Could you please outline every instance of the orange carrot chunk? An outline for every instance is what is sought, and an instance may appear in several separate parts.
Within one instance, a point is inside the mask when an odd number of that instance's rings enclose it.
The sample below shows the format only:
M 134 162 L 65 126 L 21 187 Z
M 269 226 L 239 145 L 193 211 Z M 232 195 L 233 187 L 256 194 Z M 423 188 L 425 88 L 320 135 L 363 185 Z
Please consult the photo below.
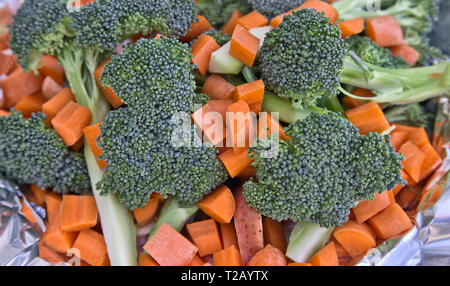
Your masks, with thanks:
M 40 206 L 43 207 L 45 206 L 45 198 L 48 192 L 47 190 L 43 189 L 42 189 L 38 186 L 34 184 L 31 184 L 29 188 L 33 198 L 33 201 Z
M 404 44 L 399 44 L 388 48 L 391 50 L 393 56 L 396 57 L 400 57 L 408 63 L 411 67 L 415 66 L 420 57 L 420 53 L 415 49 L 407 44 L 402 43 Z
M 309 263 L 303 263 L 291 262 L 293 263 L 288 263 L 287 267 L 288 266 L 313 266 Z
M 70 100 L 57 114 L 51 121 L 52 124 L 55 130 L 62 139 L 67 146 L 71 146 L 77 142 L 83 135 L 82 130 L 90 124 L 91 120 L 91 114 L 90 110 L 86 107 L 80 105 Z
M 367 103 L 367 101 L 365 101 L 353 98 L 349 96 L 344 96 L 343 100 L 342 98 L 342 103 L 349 108 L 353 108 L 361 106 Z M 362 97 L 372 97 L 376 95 L 372 93 L 372 91 L 362 88 L 356 87 L 351 93 L 354 95 Z
M 287 263 L 285 255 L 277 248 L 274 247 L 269 244 L 266 247 L 258 251 L 254 256 L 248 263 L 247 266 L 287 266 Z
M 395 132 L 407 132 L 407 137 L 405 141 L 405 142 L 409 140 L 410 141 L 419 148 L 428 143 L 429 143 L 429 141 L 427 133 L 423 127 L 422 128 L 403 125 L 401 124 L 395 123 L 396 129 L 395 127 Z
M 310 258 L 309 263 L 313 266 L 339 266 L 339 262 L 335 244 L 333 241 L 331 241 L 314 255 L 314 256 Z
M 234 215 L 235 209 L 235 202 L 234 197 L 231 191 L 227 186 L 221 185 L 214 191 L 202 199 L 198 204 L 199 208 L 209 216 L 219 223 L 229 223 Z
M 404 169 L 408 174 L 414 181 L 419 182 L 421 175 L 421 169 L 425 159 L 425 154 L 421 152 L 419 148 L 410 141 L 408 141 L 402 145 L 399 150 L 399 154 L 400 153 L 404 155 L 405 159 L 402 163 Z
M 381 239 L 388 239 L 400 234 L 405 231 L 406 231 L 412 227 L 411 221 L 407 214 L 404 211 L 398 204 L 394 203 L 384 210 L 370 219 L 368 222 L 370 225 Z
M 339 28 L 340 28 L 342 34 L 340 35 L 344 38 L 349 37 L 349 36 L 361 33 L 364 29 L 364 19 L 361 17 L 343 21 L 338 23 Z
M 100 80 L 101 75 L 106 65 L 111 59 L 112 58 L 109 58 L 95 69 L 94 74 L 97 84 L 100 88 L 102 92 L 113 107 L 116 108 L 120 107 L 123 103 L 121 99 L 116 95 L 112 89 L 108 87 L 104 87 Z
M 98 214 L 95 199 L 93 196 L 85 195 L 70 195 L 64 194 L 61 204 L 60 216 L 61 224 L 61 229 L 65 231 L 79 231 L 90 228 L 94 227 L 97 223 Z
M 58 253 L 54 251 L 50 248 L 45 245 L 41 239 L 38 244 L 39 257 L 50 263 L 55 264 L 60 263 L 65 261 L 65 257 Z
M 209 100 L 207 104 L 208 105 L 210 110 L 219 114 L 220 114 L 220 118 L 222 119 L 223 125 L 224 126 L 226 126 L 226 114 L 228 110 L 228 108 L 233 102 L 233 101 L 229 99 L 226 99 L 222 100 Z M 224 131 L 222 132 L 226 133 L 226 131 Z
M 139 266 L 159 266 L 157 262 L 149 255 L 144 252 L 141 252 L 139 256 L 138 265 Z
M 258 138 L 266 138 L 273 134 L 273 133 L 277 133 L 282 140 L 287 141 L 290 139 L 286 136 L 284 132 L 283 128 L 280 124 L 279 121 L 269 115 L 269 113 L 265 112 L 261 112 L 259 116 L 258 123 Z
M 44 80 L 42 86 L 42 93 L 44 97 L 48 100 L 52 98 L 60 92 L 60 91 L 64 88 L 51 78 L 52 77 L 47 76 Z
M 59 93 L 49 100 L 42 105 L 42 111 L 46 116 L 46 124 L 50 124 L 51 121 L 62 108 L 70 101 L 76 102 L 73 94 L 70 88 L 63 88 Z
M 234 225 L 231 223 L 220 223 L 219 225 L 220 231 L 223 247 L 224 249 L 228 248 L 233 245 L 238 249 L 239 248 L 238 243 L 237 237 Z
M 385 131 L 389 129 L 390 127 L 389 123 L 386 118 L 382 110 L 379 105 L 375 102 L 371 101 L 371 102 L 355 108 L 345 111 L 346 116 L 359 130 L 360 134 L 366 134 L 369 132 L 376 132 L 380 133 Z
M 253 11 L 243 16 L 238 19 L 236 24 L 240 25 L 246 29 L 249 30 L 253 28 L 265 26 L 267 25 L 269 21 L 268 20 L 265 16 L 260 13 L 256 11 Z
M 13 71 L 17 64 L 16 60 L 16 56 L 9 50 L 3 50 L 1 51 L 0 52 L 0 75 L 6 75 Z
M 374 200 L 368 200 L 361 202 L 355 207 L 353 208 L 353 212 L 358 223 L 363 223 L 384 209 L 389 206 L 392 202 L 390 197 L 389 192 L 386 191 L 380 194 L 376 192 Z
M 402 145 L 406 142 L 408 135 L 408 133 L 404 131 L 396 131 L 394 130 L 390 135 L 390 142 L 394 148 L 398 151 L 401 146 Z
M 101 132 L 100 125 L 104 122 L 100 122 L 100 123 L 88 126 L 88 127 L 83 128 L 83 133 L 90 148 L 96 160 L 99 167 L 99 168 L 103 170 L 107 165 L 105 160 L 102 160 L 98 158 L 103 154 L 102 150 L 98 147 L 97 142 L 97 138 L 100 136 Z
M 7 116 L 11 113 L 9 111 L 1 110 L 0 111 L 0 117 L 5 116 Z
M 420 198 L 417 209 L 420 211 L 425 210 L 429 208 L 434 205 L 441 196 L 442 194 L 442 188 L 437 184 L 436 184 L 431 187 L 424 189 L 424 190 Z
M 210 36 L 203 33 L 196 41 L 192 46 L 191 51 L 193 58 L 192 60 L 194 64 L 196 64 L 197 68 L 201 75 L 205 76 L 208 70 L 211 54 L 220 48 L 216 41 Z
M 242 261 L 241 255 L 238 249 L 233 245 L 231 245 L 231 246 L 222 250 L 215 252 L 213 255 L 214 266 L 243 266 Z
M 221 29 L 221 31 L 223 34 L 227 34 L 231 35 L 233 32 L 236 26 L 237 22 L 240 17 L 242 17 L 242 13 L 238 10 L 235 10 L 229 19 L 224 25 Z
M 425 158 L 421 169 L 419 182 L 426 178 L 430 175 L 441 165 L 442 161 L 442 160 L 439 155 L 433 147 L 428 141 L 427 143 L 421 146 L 420 148 L 423 154 L 425 154 Z
M 353 220 L 349 220 L 349 221 L 342 225 L 337 227 L 334 231 L 333 236 L 338 242 L 349 254 L 353 258 L 363 255 L 371 248 L 375 247 L 376 243 L 376 236 L 372 229 L 368 225 L 364 224 L 360 224 Z
M 202 88 L 202 93 L 206 94 L 213 100 L 219 100 L 232 99 L 235 88 L 232 84 L 227 81 L 222 77 L 218 75 L 214 74 L 211 74 L 205 82 Z
M 160 266 L 187 266 L 193 259 L 198 250 L 198 248 L 168 224 L 165 221 L 158 229 L 157 231 L 144 246 L 144 250 L 148 252 L 157 262 Z
M 33 72 L 23 73 L 21 69 L 19 69 L 4 79 L 1 83 L 3 89 L 4 101 L 4 107 L 8 109 L 12 107 L 23 98 L 29 95 L 34 94 L 40 91 L 44 78 L 43 76 L 34 74 Z
M 61 230 L 61 224 L 60 215 L 61 207 L 57 214 L 51 219 L 47 225 L 47 229 L 42 238 L 43 243 L 44 243 L 54 251 L 62 253 L 66 253 L 69 249 L 73 247 L 75 241 L 78 235 L 78 232 L 69 232 Z
M 39 63 L 39 67 L 38 71 L 42 74 L 51 78 L 58 84 L 61 86 L 64 84 L 65 80 L 65 73 L 63 68 L 59 63 L 56 57 L 55 56 L 47 55 L 43 55 Z
M 80 252 L 80 259 L 86 262 L 92 266 L 105 266 L 109 265 L 109 261 L 106 244 L 103 235 L 91 229 L 86 229 L 80 232 L 72 248 L 78 249 Z
M 178 39 L 182 42 L 187 43 L 195 39 L 201 35 L 203 33 L 213 28 L 211 24 L 209 22 L 204 16 L 198 15 L 196 17 L 197 21 L 193 23 L 190 29 L 187 33 L 187 34 Z
M 226 135 L 226 130 L 224 130 L 224 121 L 225 119 L 222 114 L 215 111 L 211 108 L 209 104 L 206 104 L 192 114 L 192 118 L 194 122 L 199 128 L 203 133 L 207 140 L 214 146 L 222 143 Z
M 366 24 L 366 36 L 370 38 L 381 47 L 388 47 L 398 45 L 403 43 L 403 33 L 401 28 L 395 17 L 390 15 L 374 17 L 367 19 Z
M 149 224 L 153 221 L 157 214 L 160 206 L 161 204 L 164 200 L 162 196 L 156 193 L 152 193 L 148 202 L 145 206 L 144 208 L 137 208 L 133 210 L 133 213 L 137 223 L 140 228 Z
M 254 161 L 248 156 L 248 152 L 246 150 L 240 153 L 235 153 L 233 149 L 234 148 L 228 148 L 225 152 L 219 155 L 219 159 L 221 160 L 228 172 L 230 176 L 230 177 L 234 178 L 247 168 Z
M 45 196 L 45 202 L 47 214 L 47 218 L 49 222 L 53 221 L 57 215 L 58 217 L 59 211 L 59 210 L 62 199 L 62 195 L 52 192 L 48 192 Z
M 263 230 L 264 238 L 266 243 L 271 245 L 274 247 L 279 249 L 282 253 L 286 252 L 287 245 L 282 223 L 267 217 L 264 217 L 263 222 Z
M 218 228 L 216 224 L 213 219 L 205 220 L 192 223 L 186 225 L 187 231 L 197 247 L 198 247 L 198 252 L 201 257 L 211 254 L 222 249 L 222 245 Z
M 234 95 L 234 101 L 244 100 L 248 105 L 251 111 L 257 114 L 261 111 L 261 108 L 264 96 L 264 92 L 265 86 L 263 80 L 257 80 L 252 82 L 240 85 L 235 88 Z
M 259 47 L 260 40 L 243 27 L 241 25 L 237 24 L 234 31 L 232 35 L 230 49 L 229 54 L 245 64 L 250 67 L 252 67 L 258 51 Z
M 200 257 L 196 254 L 192 260 L 188 265 L 189 266 L 204 266 L 206 262 Z
M 42 106 L 46 100 L 44 96 L 39 92 L 25 97 L 24 97 L 13 107 L 17 110 L 22 112 L 22 116 L 25 118 L 30 118 L 34 112 L 35 113 L 41 111 L 42 107 Z
M 235 153 L 239 153 L 245 150 L 255 142 L 256 138 L 256 125 L 255 114 L 251 112 L 249 107 L 247 103 L 243 100 L 238 100 L 238 101 L 228 106 L 226 124 L 229 134 L 227 137 L 227 146 L 229 146 L 228 143 L 230 143 Z

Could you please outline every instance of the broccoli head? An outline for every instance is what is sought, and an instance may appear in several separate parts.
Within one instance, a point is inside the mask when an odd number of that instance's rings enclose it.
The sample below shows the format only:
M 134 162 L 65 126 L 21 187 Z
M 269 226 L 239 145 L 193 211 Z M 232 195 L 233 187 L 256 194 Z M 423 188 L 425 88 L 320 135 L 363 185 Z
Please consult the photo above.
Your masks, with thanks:
M 67 147 L 53 129 L 44 123 L 45 117 L 42 113 L 34 113 L 30 119 L 23 118 L 21 112 L 12 110 L 11 114 L 0 118 L 0 172 L 5 178 L 13 180 L 21 184 L 35 184 L 42 188 L 53 188 L 54 191 L 60 193 L 78 193 L 90 190 L 90 181 L 86 163 L 82 154 L 69 151 Z
M 127 107 L 110 112 L 102 125 L 99 145 L 103 151 L 102 157 L 107 163 L 103 178 L 98 185 L 103 194 L 117 193 L 122 204 L 131 209 L 145 206 L 151 193 L 156 192 L 164 196 L 177 195 L 182 205 L 192 205 L 227 179 L 228 175 L 223 165 L 217 158 L 217 150 L 210 145 L 189 146 L 174 144 L 173 135 L 181 128 L 173 116 L 182 112 L 187 115 L 188 126 L 183 138 L 187 137 L 192 141 L 198 142 L 197 131 L 191 124 L 189 116 L 198 97 L 195 93 L 195 83 L 193 79 L 190 49 L 187 44 L 183 44 L 173 39 L 142 39 L 132 46 L 127 46 L 121 55 L 115 56 L 106 66 L 101 78 L 105 85 L 113 88 L 118 96 L 126 103 Z
M 307 0 L 248 0 L 248 2 L 252 8 L 262 14 L 269 19 L 270 19 L 278 15 L 298 7 Z
M 323 13 L 318 13 L 314 10 L 304 9 L 298 11 L 294 11 L 293 15 L 285 16 L 281 24 L 267 34 L 262 47 L 260 59 L 262 70 L 262 76 L 267 88 L 282 97 L 286 97 L 290 99 L 294 107 L 299 108 L 313 104 L 319 98 L 336 94 L 339 83 L 339 73 L 343 66 L 343 61 L 347 52 L 348 46 L 345 41 L 341 39 L 339 27 L 329 23 L 329 19 L 325 17 Z
M 360 201 L 374 198 L 374 194 L 392 189 L 398 184 L 404 184 L 401 174 L 403 156 L 395 152 L 387 137 L 372 133 L 365 135 L 360 135 L 352 123 L 332 112 L 322 112 L 321 114 L 311 113 L 306 119 L 293 122 L 285 130 L 286 135 L 290 137 L 290 141 L 280 141 L 278 155 L 273 158 L 263 158 L 262 153 L 268 149 L 267 140 L 260 140 L 257 145 L 250 148 L 250 156 L 255 160 L 253 164 L 256 169 L 256 179 L 249 180 L 244 186 L 244 195 L 248 204 L 258 210 L 264 215 L 280 221 L 288 219 L 295 221 L 312 221 L 324 227 L 339 225 L 346 221 L 351 209 Z
M 247 1 L 248 0 L 199 0 L 197 4 L 199 14 L 207 18 L 212 25 L 216 27 L 220 27 L 224 25 L 232 15 L 234 11 L 238 10 L 244 14 L 250 12 L 251 8 Z

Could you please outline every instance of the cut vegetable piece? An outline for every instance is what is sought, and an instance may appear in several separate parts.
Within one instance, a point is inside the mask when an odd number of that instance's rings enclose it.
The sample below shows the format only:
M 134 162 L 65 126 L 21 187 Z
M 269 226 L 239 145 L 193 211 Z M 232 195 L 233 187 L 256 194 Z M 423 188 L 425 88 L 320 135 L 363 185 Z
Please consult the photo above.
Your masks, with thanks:
M 265 86 L 263 80 L 257 80 L 252 82 L 240 85 L 235 88 L 234 95 L 234 101 L 244 100 L 248 105 L 251 111 L 257 114 L 261 111 L 262 104 L 264 97 L 264 92 Z
M 427 142 L 427 143 L 421 146 L 420 148 L 423 154 L 425 154 L 425 159 L 422 166 L 421 171 L 420 181 L 424 180 L 425 179 L 430 175 L 442 164 L 442 160 L 439 155 L 429 142 Z
M 293 263 L 288 263 L 287 267 L 288 266 L 313 266 L 309 263 L 303 263 L 291 262 Z
M 419 59 L 420 57 L 420 53 L 415 49 L 407 44 L 402 43 L 404 44 L 401 44 L 389 47 L 394 57 L 400 57 L 405 61 L 412 67 L 414 67 Z
M 265 16 L 260 13 L 256 11 L 253 11 L 241 17 L 237 20 L 236 24 L 241 26 L 248 30 L 259 27 L 265 26 L 267 25 L 269 21 L 268 20 Z
M 86 229 L 80 232 L 72 248 L 78 249 L 80 254 L 80 259 L 86 262 L 92 266 L 105 266 L 109 265 L 109 261 L 106 244 L 103 235 L 91 229 Z
M 238 249 L 239 247 L 235 228 L 233 224 L 234 223 L 229 223 L 223 224 L 225 223 L 220 223 L 219 225 L 221 236 L 223 247 L 225 249 L 233 245 Z
M 112 58 L 110 58 L 106 60 L 100 65 L 95 69 L 94 74 L 96 81 L 102 92 L 113 107 L 116 108 L 120 107 L 123 103 L 121 99 L 116 95 L 112 89 L 108 87 L 104 87 L 100 79 L 102 73 L 105 66 L 111 59 Z
M 51 121 L 64 106 L 70 101 L 76 102 L 73 94 L 70 88 L 63 88 L 59 93 L 49 100 L 42 105 L 42 111 L 46 116 L 46 121 L 45 119 L 46 124 L 50 124 Z
M 223 34 L 227 34 L 231 35 L 232 34 L 234 30 L 236 25 L 239 18 L 242 17 L 242 13 L 238 10 L 235 10 L 227 22 L 221 29 L 221 31 Z
M 364 224 L 360 224 L 353 220 L 349 220 L 349 221 L 342 225 L 337 227 L 334 232 L 333 236 L 336 240 L 349 254 L 353 258 L 363 255 L 370 249 L 376 246 L 376 237 L 374 232 L 368 225 Z
M 308 262 L 311 257 L 319 250 L 324 246 L 329 239 L 333 231 L 333 228 L 323 228 L 319 225 L 311 222 L 298 222 L 295 226 L 291 233 L 289 238 L 289 242 L 286 253 L 286 256 L 296 262 L 304 263 Z
M 424 190 L 419 201 L 417 209 L 418 211 L 422 211 L 427 209 L 434 205 L 441 196 L 442 194 L 442 188 L 437 184 L 432 185 L 434 186 L 424 189 Z
M 133 213 L 137 223 L 139 227 L 142 227 L 147 225 L 151 223 L 155 218 L 157 214 L 160 207 L 160 205 L 164 200 L 162 196 L 160 194 L 156 193 L 152 193 L 148 202 L 145 206 L 144 208 L 137 208 L 133 210 Z
M 218 75 L 213 74 L 208 77 L 208 78 L 205 82 L 202 88 L 202 93 L 206 94 L 213 100 L 223 100 L 232 99 L 235 88 L 232 84 L 227 81 L 222 77 Z
M 352 209 L 356 219 L 357 223 L 363 223 L 390 205 L 392 202 L 388 190 L 380 194 L 376 193 L 373 200 L 368 200 L 361 202 L 355 207 Z
M 57 215 L 59 215 L 59 211 L 61 202 L 63 197 L 59 194 L 52 192 L 48 192 L 45 196 L 45 202 L 48 222 L 50 222 L 54 220 Z
M 361 33 L 364 29 L 364 20 L 362 17 L 358 17 L 358 18 L 347 20 L 340 22 L 337 24 L 339 27 L 341 31 L 341 36 L 344 38 L 349 37 L 349 36 Z
M 228 106 L 226 122 L 227 130 L 229 132 L 227 136 L 227 147 L 232 146 L 235 153 L 240 153 L 248 149 L 256 140 L 256 135 L 257 131 L 256 124 L 256 115 L 250 111 L 250 108 L 246 101 L 241 99 L 234 103 Z
M 375 216 L 371 218 L 368 222 L 370 225 L 381 239 L 388 239 L 396 236 L 410 229 L 413 225 L 409 217 L 404 211 L 398 204 L 394 203 L 384 210 Z
M 233 245 L 231 245 L 231 246 L 219 251 L 215 252 L 213 255 L 214 266 L 243 266 L 241 255 L 238 249 Z
M 332 21 L 333 23 L 337 21 L 339 17 L 339 13 L 338 12 L 334 7 L 327 3 L 319 0 L 306 0 L 302 5 L 297 8 L 281 14 L 277 16 L 270 21 L 270 25 L 273 27 L 276 27 L 280 25 L 284 17 L 284 16 L 291 15 L 293 11 L 297 11 L 303 9 L 314 9 L 318 12 L 324 12 L 325 16 L 329 18 L 330 18 L 331 23 Z
M 57 83 L 61 86 L 64 84 L 65 80 L 65 72 L 55 56 L 47 55 L 43 55 L 39 63 L 39 67 L 38 71 L 42 74 L 51 78 Z
M 397 152 L 401 146 L 402 145 L 405 143 L 408 137 L 408 133 L 404 131 L 398 131 L 394 130 L 390 135 L 390 142 Z
M 73 232 L 91 228 L 97 224 L 97 220 L 98 214 L 94 196 L 82 195 L 72 195 L 64 194 L 61 204 L 60 217 L 61 229 L 65 231 L 71 231 Z
M 206 262 L 196 254 L 192 260 L 188 265 L 189 266 L 204 266 Z
M 366 134 L 369 132 L 374 132 L 381 133 L 389 129 L 390 127 L 389 123 L 386 118 L 382 110 L 376 102 L 372 101 L 371 102 L 355 108 L 345 111 L 346 116 L 359 130 L 360 134 Z
M 226 185 L 222 185 L 218 187 L 214 191 L 202 199 L 198 204 L 199 208 L 209 216 L 217 222 L 222 223 L 229 223 L 233 217 L 235 212 L 235 201 L 232 192 Z
M 254 256 L 248 263 L 247 266 L 287 266 L 287 263 L 285 255 L 277 248 L 274 247 L 269 244 L 266 247 L 258 251 Z
M 263 229 L 264 237 L 266 244 L 269 244 L 276 248 L 278 248 L 282 253 L 286 253 L 287 245 L 286 240 L 282 223 L 267 217 L 264 217 L 263 222 Z
M 32 195 L 33 201 L 38 205 L 42 207 L 46 206 L 45 205 L 45 198 L 48 192 L 48 190 L 42 189 L 38 186 L 34 184 L 31 184 L 29 188 L 30 191 Z
M 211 109 L 209 104 L 206 104 L 192 114 L 192 118 L 194 122 L 203 133 L 204 136 L 211 144 L 215 146 L 222 143 L 226 136 L 226 131 L 224 128 L 224 119 L 223 115 Z
M 220 47 L 214 39 L 214 38 L 206 34 L 202 34 L 196 41 L 192 46 L 191 50 L 193 58 L 192 60 L 195 65 L 196 63 L 197 69 L 201 75 L 205 76 L 208 70 L 212 53 L 218 50 Z
M 196 19 L 196 20 L 192 25 L 187 33 L 183 36 L 179 38 L 179 41 L 186 43 L 190 42 L 198 37 L 203 33 L 213 28 L 211 24 L 209 22 L 204 16 L 198 15 L 197 14 Z
M 141 252 L 139 256 L 138 266 L 159 266 L 157 262 L 149 255 L 144 252 Z
M 240 61 L 229 54 L 231 43 L 231 41 L 229 41 L 215 52 L 211 54 L 209 65 L 209 73 L 228 74 L 239 74 L 244 66 L 244 64 Z
M 12 72 L 16 66 L 17 64 L 16 60 L 16 56 L 13 54 L 11 50 L 1 50 L 0 53 L 0 75 L 6 75 Z
M 225 128 L 226 124 L 226 120 L 228 108 L 233 102 L 231 99 L 226 99 L 228 100 L 209 100 L 207 104 L 212 111 L 219 113 L 222 119 L 223 125 Z M 222 132 L 226 133 L 226 129 Z
M 236 210 L 234 220 L 238 242 L 243 264 L 246 265 L 256 253 L 264 247 L 264 243 L 262 223 L 262 219 L 261 214 L 254 209 L 249 207 L 243 195 L 243 188 L 241 185 L 234 193 L 236 204 Z
M 202 257 L 223 249 L 219 232 L 218 228 L 214 220 L 210 219 L 211 220 L 206 220 L 194 222 L 186 225 L 186 229 L 195 245 L 197 246 L 199 255 Z
M 367 103 L 367 101 L 365 101 L 353 98 L 349 96 L 345 96 L 342 101 L 347 107 L 352 108 L 358 107 L 363 105 Z M 362 97 L 374 97 L 375 95 L 370 90 L 362 88 L 356 87 L 351 93 L 354 95 Z
M 250 166 L 250 165 L 253 161 L 253 159 L 248 156 L 248 151 L 244 151 L 240 153 L 235 153 L 233 149 L 234 148 L 228 148 L 226 151 L 219 155 L 219 159 L 221 160 L 228 172 L 231 178 L 232 177 L 233 178 L 237 176 L 248 167 Z
M 365 35 L 370 38 L 381 47 L 388 47 L 398 45 L 403 43 L 403 33 L 401 27 L 394 16 L 390 15 L 382 16 L 368 18 L 366 21 L 366 26 Z
M 198 250 L 198 248 L 168 224 L 163 222 L 156 232 L 144 246 L 144 248 L 157 262 L 160 266 L 186 266 L 191 262 Z
M 260 40 L 240 25 L 236 25 L 236 27 L 232 35 L 231 43 L 230 47 L 229 54 L 242 62 L 247 66 L 252 67 L 258 51 L 259 47 Z
M 58 253 L 54 251 L 50 248 L 45 245 L 41 239 L 38 244 L 39 257 L 50 263 L 55 264 L 63 262 L 65 262 L 65 257 Z
M 408 174 L 414 181 L 419 182 L 421 177 L 422 166 L 424 162 L 425 158 L 425 154 L 421 152 L 419 148 L 410 141 L 407 141 L 400 147 L 399 152 L 406 158 L 402 163 L 404 169 Z
M 43 243 L 44 243 L 49 247 L 55 251 L 61 253 L 66 253 L 69 249 L 73 247 L 75 241 L 78 235 L 78 232 L 68 232 L 61 229 L 60 217 L 60 213 L 61 207 L 58 213 L 54 215 L 47 225 L 47 229 L 42 238 Z
M 11 113 L 9 111 L 1 110 L 0 111 L 0 117 L 3 116 L 7 116 Z
M 47 76 L 44 80 L 42 86 L 42 95 L 48 100 L 52 98 L 60 92 L 60 91 L 64 88 L 51 78 L 52 77 Z
M 86 139 L 86 141 L 90 148 L 100 169 L 103 170 L 107 165 L 105 160 L 102 160 L 98 158 L 103 154 L 102 150 L 98 147 L 97 142 L 97 138 L 100 136 L 101 132 L 100 126 L 102 123 L 101 121 L 100 123 L 88 126 L 88 127 L 83 128 L 83 133 Z
M 259 27 L 251 29 L 249 31 L 251 34 L 260 40 L 259 46 L 259 50 L 262 47 L 267 33 L 271 31 L 273 28 L 270 26 L 265 26 L 263 27 Z
M 42 106 L 46 100 L 44 96 L 39 92 L 25 97 L 24 96 L 14 107 L 17 111 L 21 111 L 24 118 L 30 118 L 34 112 L 35 113 L 41 111 L 42 107 Z
M 33 72 L 23 73 L 21 69 L 17 70 L 4 79 L 2 80 L 1 84 L 3 91 L 4 100 L 3 107 L 7 109 L 12 107 L 23 98 L 29 95 L 34 94 L 40 91 L 44 78 L 43 76 L 34 74 Z
M 91 120 L 91 114 L 90 109 L 72 101 L 69 101 L 57 114 L 51 121 L 52 124 L 55 130 L 62 139 L 67 146 L 71 146 L 77 142 L 83 135 L 82 130 L 90 124 Z
M 309 261 L 309 263 L 313 266 L 339 266 L 339 262 L 335 244 L 332 240 L 324 247 L 315 254 Z

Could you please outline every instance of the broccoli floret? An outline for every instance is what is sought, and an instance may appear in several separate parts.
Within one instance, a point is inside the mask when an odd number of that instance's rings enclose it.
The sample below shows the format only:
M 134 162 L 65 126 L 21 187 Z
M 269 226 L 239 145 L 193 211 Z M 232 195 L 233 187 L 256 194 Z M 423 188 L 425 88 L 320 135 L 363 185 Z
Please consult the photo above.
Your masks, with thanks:
M 228 34 L 223 34 L 223 33 L 219 31 L 214 29 L 211 29 L 204 33 L 210 36 L 216 41 L 219 46 L 222 46 L 231 40 L 231 36 Z
M 53 188 L 54 191 L 60 193 L 79 193 L 88 191 L 90 188 L 90 181 L 86 163 L 82 154 L 70 151 L 53 129 L 49 127 L 44 123 L 45 117 L 42 113 L 34 113 L 30 119 L 23 118 L 21 112 L 13 110 L 8 116 L 0 117 L 0 172 L 5 178 L 13 180 L 21 184 L 35 184 L 42 188 Z
M 407 125 L 412 126 L 423 127 L 427 127 L 431 122 L 433 118 L 432 114 L 428 113 L 424 110 L 419 103 L 414 103 L 410 104 L 396 106 L 390 106 L 383 109 L 384 113 L 388 121 Z
M 251 8 L 248 4 L 247 0 L 199 0 L 197 4 L 199 14 L 207 18 L 210 23 L 217 28 L 219 28 L 225 24 L 231 16 L 235 10 L 239 10 L 243 14 L 250 12 Z
M 347 52 L 348 46 L 345 41 L 341 39 L 339 27 L 328 23 L 329 19 L 314 10 L 304 9 L 298 11 L 294 11 L 293 15 L 284 17 L 283 22 L 276 28 L 267 33 L 261 52 L 260 60 L 262 68 L 262 76 L 267 88 L 282 97 L 286 97 L 290 99 L 294 107 L 299 108 L 313 104 L 317 99 L 326 96 L 335 95 L 339 84 L 339 79 L 338 75 L 343 66 L 343 59 Z
M 288 219 L 295 221 L 312 221 L 323 227 L 339 225 L 346 221 L 352 207 L 356 206 L 357 202 L 375 198 L 373 194 L 392 189 L 398 184 L 404 184 L 401 174 L 403 156 L 395 152 L 387 137 L 372 133 L 365 135 L 360 135 L 352 123 L 332 112 L 322 112 L 322 114 L 312 113 L 305 119 L 293 122 L 285 130 L 286 135 L 290 137 L 290 141 L 280 141 L 278 152 L 277 156 L 266 158 L 260 154 L 267 151 L 269 140 L 260 140 L 257 145 L 250 148 L 250 156 L 255 160 L 253 164 L 256 169 L 256 179 L 246 182 L 244 186 L 244 195 L 248 204 L 258 210 L 264 215 L 280 221 Z
M 126 47 L 122 54 L 114 57 L 107 65 L 101 79 L 105 86 L 112 87 L 120 98 L 127 104 L 127 108 L 112 111 L 101 126 L 101 139 L 98 143 L 104 153 L 101 157 L 108 163 L 104 175 L 98 186 L 103 194 L 117 193 L 122 204 L 131 209 L 142 207 L 146 204 L 151 193 L 156 192 L 164 196 L 177 195 L 181 204 L 187 206 L 194 204 L 218 185 L 224 182 L 228 176 L 224 167 L 217 157 L 217 150 L 209 145 L 192 146 L 177 145 L 178 141 L 173 141 L 174 132 L 180 131 L 179 123 L 172 120 L 173 116 L 182 112 L 187 116 L 188 122 L 185 138 L 198 142 L 197 131 L 191 124 L 189 117 L 196 99 L 194 78 L 191 72 L 193 68 L 190 50 L 187 44 L 183 44 L 173 39 L 163 39 L 155 40 L 141 39 L 135 45 Z
M 369 38 L 362 36 L 356 35 L 346 39 L 350 46 L 350 50 L 354 51 L 363 61 L 382 67 L 391 68 L 408 68 L 411 66 L 400 57 L 394 57 L 389 49 L 384 48 L 379 46 Z
M 306 0 L 248 0 L 248 4 L 249 3 L 253 9 L 259 12 L 269 19 L 279 15 L 292 9 L 299 7 Z

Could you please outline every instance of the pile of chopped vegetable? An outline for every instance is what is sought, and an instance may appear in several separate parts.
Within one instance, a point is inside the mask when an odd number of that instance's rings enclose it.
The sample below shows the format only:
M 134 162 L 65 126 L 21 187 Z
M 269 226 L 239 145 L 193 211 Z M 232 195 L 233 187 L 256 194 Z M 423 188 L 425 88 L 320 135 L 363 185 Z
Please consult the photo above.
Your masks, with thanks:
M 415 214 L 435 204 L 443 190 L 435 183 L 442 175 L 442 138 L 432 136 L 435 117 L 433 105 L 437 97 L 450 95 L 450 61 L 427 40 L 439 9 L 433 1 L 383 0 L 379 11 L 367 11 L 365 0 L 307 1 L 205 0 L 85 0 L 68 8 L 64 0 L 24 0 L 20 8 L 13 12 L 6 4 L 0 11 L 0 178 L 11 180 L 28 188 L 27 199 L 46 209 L 46 228 L 39 243 L 39 256 L 52 263 L 68 262 L 67 252 L 77 248 L 81 265 L 200 266 L 321 266 L 356 265 L 369 250 L 386 241 L 400 236 L 413 229 Z M 23 203 L 21 212 L 33 223 L 37 222 L 30 208 Z

